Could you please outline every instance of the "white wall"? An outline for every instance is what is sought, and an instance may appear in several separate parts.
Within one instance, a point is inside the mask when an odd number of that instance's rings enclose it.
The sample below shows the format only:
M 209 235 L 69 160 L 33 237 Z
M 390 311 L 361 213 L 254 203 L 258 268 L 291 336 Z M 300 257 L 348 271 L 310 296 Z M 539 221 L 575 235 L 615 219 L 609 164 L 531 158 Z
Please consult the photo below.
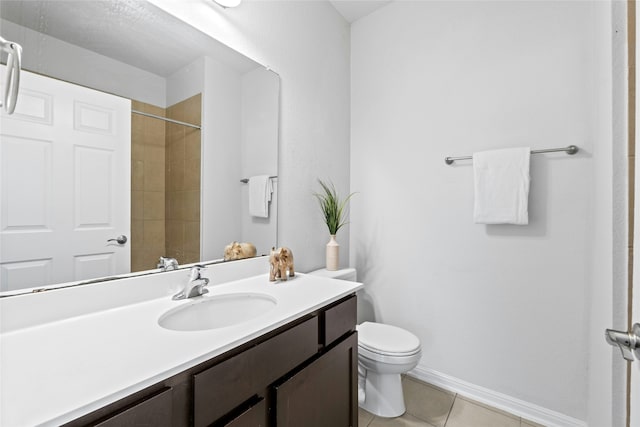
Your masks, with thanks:
M 276 175 L 278 156 L 277 148 L 280 81 L 276 74 L 263 68 L 258 68 L 242 75 L 241 80 L 241 113 L 242 123 L 241 127 L 242 141 L 242 172 L 247 175 L 251 174 L 255 175 L 260 173 Z
M 542 408 L 569 423 L 587 420 L 589 321 L 594 265 L 603 255 L 601 276 L 611 283 L 611 225 L 605 223 L 610 206 L 611 182 L 606 172 L 611 166 L 611 86 L 603 74 L 610 70 L 610 15 L 601 10 L 611 6 L 603 2 L 395 2 L 352 24 L 352 78 L 351 191 L 360 191 L 352 203 L 351 257 L 366 288 L 363 316 L 402 326 L 419 336 L 424 354 L 416 372 L 425 376 L 452 377 L 479 390 L 490 390 L 537 410 Z M 575 144 L 582 150 L 572 158 L 562 153 L 532 156 L 529 226 L 473 225 L 473 188 L 472 163 L 466 160 L 447 167 L 444 156 L 470 155 L 475 151 L 515 146 L 538 148 L 559 147 Z M 602 216 L 594 214 L 594 203 L 607 202 Z M 594 181 L 599 175 L 609 179 L 598 186 Z M 608 237 L 610 244 L 594 250 Z M 605 175 L 593 173 L 597 165 Z
M 5 20 L 1 20 L 0 27 L 4 38 L 21 44 L 23 48 L 23 68 L 27 70 L 120 96 L 160 106 L 165 106 L 165 79 L 159 76 L 121 62 L 37 32 Z
M 204 91 L 205 69 L 205 57 L 200 57 L 178 70 L 166 79 L 166 100 L 164 105 L 168 107 L 183 101 Z
M 241 201 L 241 185 L 238 172 L 241 168 L 240 133 L 240 74 L 226 65 L 212 58 L 205 57 L 203 111 L 202 149 L 201 214 L 201 256 L 203 260 L 223 258 L 225 244 L 239 239 L 241 227 L 240 217 Z
M 263 68 L 259 68 L 244 74 L 241 78 L 241 145 L 242 169 L 241 176 L 248 178 L 252 176 L 264 174 L 277 177 L 278 167 L 278 126 L 280 82 L 277 74 Z M 241 200 L 242 241 L 249 241 L 255 244 L 259 254 L 269 254 L 270 249 L 275 243 L 272 238 L 277 235 L 278 195 L 278 180 L 273 178 L 272 182 L 274 190 L 269 208 L 269 218 L 254 218 L 249 213 L 249 198 L 248 185 L 243 185 Z
M 297 270 L 307 271 L 324 266 L 324 255 L 328 234 L 312 192 L 318 189 L 316 178 L 331 179 L 341 192 L 347 193 L 349 188 L 349 64 L 350 44 L 349 25 L 327 1 L 244 1 L 240 7 L 232 9 L 222 9 L 209 0 L 193 0 L 177 2 L 170 0 L 152 0 L 152 3 L 166 10 L 233 48 L 276 71 L 281 77 L 279 181 L 278 243 L 294 250 Z M 349 228 L 344 228 L 337 237 L 341 245 L 341 262 L 345 267 L 348 262 L 349 240 Z M 220 222 L 219 227 L 224 228 L 225 224 Z

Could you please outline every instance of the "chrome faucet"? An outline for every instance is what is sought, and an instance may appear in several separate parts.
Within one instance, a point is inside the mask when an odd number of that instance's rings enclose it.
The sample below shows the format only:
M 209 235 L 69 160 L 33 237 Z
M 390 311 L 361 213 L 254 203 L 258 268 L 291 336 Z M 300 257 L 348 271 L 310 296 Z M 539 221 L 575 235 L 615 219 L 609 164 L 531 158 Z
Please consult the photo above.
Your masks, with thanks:
M 161 269 L 163 271 L 167 271 L 174 270 L 178 269 L 178 263 L 176 259 L 174 258 L 165 257 L 161 256 L 159 259 L 159 263 L 157 264 L 157 268 Z
M 201 277 L 201 270 L 205 267 L 200 265 L 196 265 L 191 268 L 189 279 L 183 290 L 173 296 L 172 300 L 179 300 L 191 298 L 202 295 L 208 292 L 208 290 L 204 288 L 209 284 L 209 279 Z

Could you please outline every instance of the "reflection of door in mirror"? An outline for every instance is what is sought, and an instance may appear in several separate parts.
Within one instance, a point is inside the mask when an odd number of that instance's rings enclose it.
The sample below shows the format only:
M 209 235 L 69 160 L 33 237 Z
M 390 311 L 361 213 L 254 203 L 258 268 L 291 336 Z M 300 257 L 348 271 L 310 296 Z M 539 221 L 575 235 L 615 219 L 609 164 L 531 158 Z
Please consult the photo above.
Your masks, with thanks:
M 14 115 L 2 115 L 0 136 L 1 180 L 0 200 L 2 205 L 0 243 L 2 258 L 0 265 L 0 290 L 5 291 L 129 272 L 129 244 L 112 241 L 119 235 L 129 235 L 128 165 L 130 160 L 130 100 L 27 72 L 22 72 L 20 98 Z
M 201 120 L 201 95 L 199 94 L 165 108 L 136 101 L 132 102 L 132 160 L 131 203 L 132 239 L 131 268 L 132 272 L 154 269 L 160 256 L 167 256 L 178 259 L 182 264 L 200 261 L 200 210 L 201 132 L 199 128 Z M 163 117 L 173 121 L 163 121 Z

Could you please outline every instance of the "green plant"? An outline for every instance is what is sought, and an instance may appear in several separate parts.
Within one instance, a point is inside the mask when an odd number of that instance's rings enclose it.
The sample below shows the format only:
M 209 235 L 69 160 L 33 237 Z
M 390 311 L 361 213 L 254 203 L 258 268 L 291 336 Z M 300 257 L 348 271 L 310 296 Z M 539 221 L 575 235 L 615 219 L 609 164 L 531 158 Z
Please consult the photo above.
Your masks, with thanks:
M 322 188 L 322 192 L 318 193 L 314 193 L 314 195 L 318 200 L 327 226 L 331 235 L 335 235 L 339 229 L 347 223 L 345 218 L 347 204 L 351 198 L 355 193 L 349 194 L 345 199 L 341 201 L 332 182 L 328 184 L 319 179 L 317 180 Z

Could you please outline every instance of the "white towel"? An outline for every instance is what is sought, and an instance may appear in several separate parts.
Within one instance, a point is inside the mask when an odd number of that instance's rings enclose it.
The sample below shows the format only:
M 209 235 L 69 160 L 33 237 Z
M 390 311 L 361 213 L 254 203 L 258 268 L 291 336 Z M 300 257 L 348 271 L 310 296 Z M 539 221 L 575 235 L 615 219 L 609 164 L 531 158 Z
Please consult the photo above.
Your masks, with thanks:
M 269 218 L 269 203 L 271 200 L 273 189 L 272 182 L 269 175 L 259 175 L 257 176 L 253 176 L 249 178 L 249 211 L 251 216 L 263 218 Z
M 524 225 L 528 224 L 528 197 L 530 181 L 529 169 L 530 165 L 530 147 L 523 147 L 473 153 L 475 199 L 474 208 L 474 222 L 484 224 L 515 224 Z

